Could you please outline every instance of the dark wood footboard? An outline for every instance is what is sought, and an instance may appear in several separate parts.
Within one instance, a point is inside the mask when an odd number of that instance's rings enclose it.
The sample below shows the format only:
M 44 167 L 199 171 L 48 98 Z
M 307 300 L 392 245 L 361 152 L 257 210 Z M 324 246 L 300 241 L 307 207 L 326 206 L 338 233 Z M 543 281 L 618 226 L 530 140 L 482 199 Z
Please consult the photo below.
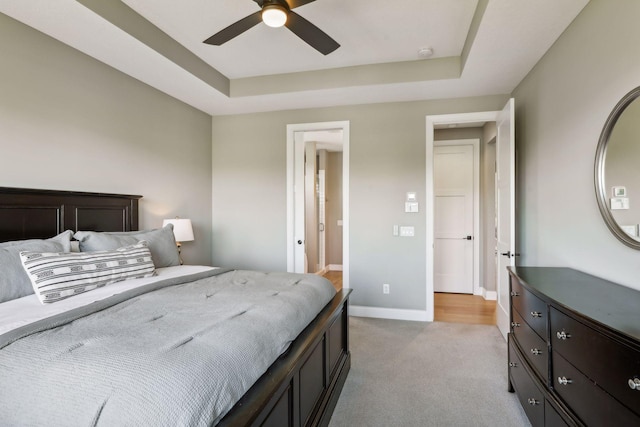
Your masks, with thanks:
M 351 358 L 349 347 L 348 322 L 348 300 L 351 290 L 342 290 L 334 298 L 292 344 L 286 353 L 279 358 L 220 422 L 219 426 L 261 426 L 278 427 L 327 426 L 336 404 L 350 368 Z

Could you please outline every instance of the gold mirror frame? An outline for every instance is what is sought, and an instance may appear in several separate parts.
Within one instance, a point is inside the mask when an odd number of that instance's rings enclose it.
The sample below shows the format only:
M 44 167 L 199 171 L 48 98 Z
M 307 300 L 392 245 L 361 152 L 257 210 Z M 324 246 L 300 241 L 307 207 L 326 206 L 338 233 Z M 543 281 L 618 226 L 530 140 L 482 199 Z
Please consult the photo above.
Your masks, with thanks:
M 624 96 L 618 103 L 610 114 L 606 121 L 596 150 L 595 165 L 595 185 L 596 197 L 599 209 L 608 228 L 621 242 L 630 247 L 635 249 L 640 250 L 640 241 L 634 239 L 624 232 L 613 216 L 612 212 L 609 208 L 605 183 L 605 170 L 606 150 L 612 132 L 618 120 L 627 107 L 640 96 L 640 87 L 637 87 Z

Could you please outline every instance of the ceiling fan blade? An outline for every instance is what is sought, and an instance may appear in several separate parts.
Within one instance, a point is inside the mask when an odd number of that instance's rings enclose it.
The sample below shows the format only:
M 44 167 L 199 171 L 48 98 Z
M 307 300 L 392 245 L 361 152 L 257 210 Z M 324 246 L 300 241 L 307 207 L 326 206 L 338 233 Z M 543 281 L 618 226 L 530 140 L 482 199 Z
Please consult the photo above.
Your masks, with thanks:
M 234 23 L 205 40 L 204 43 L 219 46 L 234 38 L 253 27 L 262 21 L 261 15 L 262 11 L 258 11 Z
M 264 3 L 264 0 L 252 0 L 256 3 L 262 8 Z
M 285 0 L 288 4 L 290 9 L 293 9 L 304 5 L 316 1 L 314 0 Z M 256 1 L 258 0 L 253 0 Z
M 325 33 L 313 24 L 301 16 L 294 12 L 290 11 L 285 25 L 295 34 L 311 46 L 323 54 L 327 55 L 337 49 L 340 45 Z

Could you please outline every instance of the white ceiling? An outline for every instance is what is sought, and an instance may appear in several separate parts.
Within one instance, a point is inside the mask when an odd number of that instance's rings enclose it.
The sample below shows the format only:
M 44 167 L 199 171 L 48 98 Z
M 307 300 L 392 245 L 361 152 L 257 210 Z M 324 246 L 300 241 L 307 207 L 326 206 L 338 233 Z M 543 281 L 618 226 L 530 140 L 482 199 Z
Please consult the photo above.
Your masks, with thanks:
M 398 8 L 395 2 L 368 0 L 318 0 L 293 10 L 313 23 L 339 43 L 342 47 L 325 57 L 284 27 L 276 29 L 260 24 L 222 46 L 212 46 L 201 43 L 205 39 L 238 20 L 259 10 L 259 6 L 253 0 L 197 0 L 178 3 L 174 0 L 122 0 L 128 5 L 229 78 L 236 78 L 351 66 L 412 60 L 418 59 L 417 50 L 424 46 L 434 46 L 435 57 L 460 56 L 478 0 L 402 0 Z
M 258 10 L 253 0 L 121 0 L 127 7 L 117 1 L 91 0 L 0 0 L 0 11 L 180 100 L 213 115 L 374 103 L 509 94 L 537 62 L 586 4 L 589 0 L 405 0 L 393 2 L 386 0 L 317 0 L 294 10 L 340 43 L 341 47 L 327 56 L 320 54 L 285 28 L 272 29 L 261 23 L 220 47 L 203 44 L 203 40 L 232 23 Z M 433 47 L 434 55 L 428 59 L 420 59 L 417 53 L 421 47 Z

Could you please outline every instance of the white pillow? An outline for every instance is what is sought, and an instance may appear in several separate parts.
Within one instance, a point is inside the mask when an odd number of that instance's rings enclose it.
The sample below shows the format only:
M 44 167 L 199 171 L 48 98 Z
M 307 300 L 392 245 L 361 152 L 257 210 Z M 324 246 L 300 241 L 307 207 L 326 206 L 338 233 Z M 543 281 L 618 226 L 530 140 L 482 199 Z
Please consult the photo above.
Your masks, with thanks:
M 113 283 L 127 279 L 147 277 L 155 275 L 155 267 L 146 241 L 142 241 L 134 245 L 123 247 L 113 251 L 54 253 L 30 251 L 24 251 L 20 253 L 22 264 L 41 303 L 49 303 L 54 302 Z

